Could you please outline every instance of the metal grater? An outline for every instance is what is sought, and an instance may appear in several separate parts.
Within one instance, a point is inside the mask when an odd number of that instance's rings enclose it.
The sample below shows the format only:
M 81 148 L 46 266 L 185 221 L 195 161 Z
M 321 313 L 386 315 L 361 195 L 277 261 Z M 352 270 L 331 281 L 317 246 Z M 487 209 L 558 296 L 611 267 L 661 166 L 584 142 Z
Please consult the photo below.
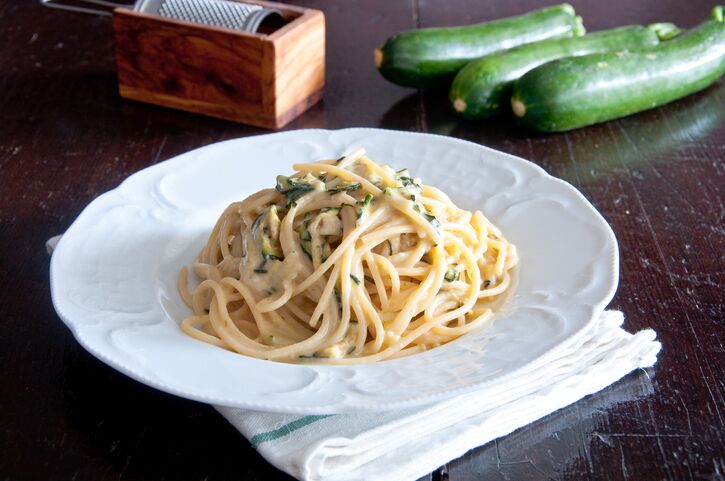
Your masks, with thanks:
M 269 13 L 261 6 L 221 0 L 165 0 L 158 11 L 159 15 L 166 17 L 183 20 L 191 22 L 228 28 L 250 32 L 256 32 L 261 22 Z
M 222 0 L 139 0 L 134 3 L 120 3 L 103 0 L 77 0 L 75 4 L 61 3 L 50 0 L 41 0 L 42 4 L 48 7 L 85 13 L 110 15 L 113 8 L 128 8 L 140 12 L 159 15 L 163 17 L 186 21 L 204 25 L 209 25 L 252 33 L 256 33 L 260 25 L 269 15 L 280 14 L 278 10 L 241 2 Z
M 119 95 L 124 98 L 271 129 L 281 128 L 322 98 L 325 74 L 325 20 L 322 11 L 263 0 L 245 0 L 241 2 L 230 0 L 37 0 L 49 7 L 81 12 L 110 15 L 114 41 L 114 52 Z

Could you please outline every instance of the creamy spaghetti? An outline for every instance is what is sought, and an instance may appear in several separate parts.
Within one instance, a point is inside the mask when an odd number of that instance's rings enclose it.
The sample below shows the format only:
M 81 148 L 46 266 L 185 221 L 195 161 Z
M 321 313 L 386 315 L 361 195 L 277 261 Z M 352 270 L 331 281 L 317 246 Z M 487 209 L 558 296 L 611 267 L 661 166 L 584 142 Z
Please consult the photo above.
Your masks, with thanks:
M 190 293 L 186 267 L 179 276 L 179 292 L 194 314 L 183 321 L 180 328 L 193 338 L 245 355 L 277 361 L 345 364 L 384 360 L 412 354 L 444 344 L 489 322 L 499 301 L 512 285 L 511 271 L 518 261 L 516 249 L 480 211 L 471 212 L 458 208 L 445 193 L 410 176 L 409 172 L 374 163 L 360 150 L 338 159 L 292 166 L 297 172 L 290 177 L 278 176 L 275 188 L 262 190 L 239 202 L 232 203 L 222 214 L 192 267 L 202 282 Z

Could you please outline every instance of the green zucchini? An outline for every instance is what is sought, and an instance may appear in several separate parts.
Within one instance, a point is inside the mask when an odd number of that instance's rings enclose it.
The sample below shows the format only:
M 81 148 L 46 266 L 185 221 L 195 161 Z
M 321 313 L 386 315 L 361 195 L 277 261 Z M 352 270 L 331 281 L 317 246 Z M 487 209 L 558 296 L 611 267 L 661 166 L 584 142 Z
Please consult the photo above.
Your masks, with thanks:
M 311 191 L 316 190 L 324 190 L 325 186 L 324 182 L 317 178 L 312 176 L 308 173 L 301 177 L 288 177 L 280 175 L 277 176 L 275 189 L 282 194 L 286 196 L 287 200 L 286 207 L 294 205 L 299 198 Z
M 444 280 L 448 282 L 452 282 L 456 281 L 460 279 L 460 272 L 455 265 L 450 265 L 444 276 Z
M 466 65 L 456 76 L 452 84 L 449 96 L 454 109 L 464 117 L 479 119 L 487 118 L 509 110 L 511 91 L 514 81 L 533 68 L 556 59 L 606 51 L 635 49 L 659 44 L 661 34 L 669 39 L 677 28 L 671 24 L 654 24 L 647 27 L 637 25 L 629 26 L 588 34 L 582 37 L 549 39 L 494 53 Z
M 357 220 L 359 221 L 370 212 L 371 207 L 370 205 L 374 197 L 372 194 L 367 194 L 363 200 L 356 203 L 357 207 L 356 209 L 357 215 Z
M 277 206 L 273 204 L 256 218 L 251 229 L 252 235 L 256 242 L 258 242 L 264 260 L 283 260 L 283 254 L 279 242 L 279 232 L 281 224 L 277 211 Z
M 634 51 L 612 52 L 560 59 L 540 66 L 523 75 L 514 85 L 511 101 L 513 111 L 523 124 L 541 131 L 564 131 L 625 116 L 662 105 L 708 87 L 725 73 L 725 24 L 723 20 L 723 7 L 715 7 L 709 20 L 679 36 L 655 46 Z
M 302 249 L 309 259 L 312 260 L 312 249 L 311 245 L 312 237 L 309 231 L 309 226 L 312 221 L 313 217 L 311 213 L 307 213 L 304 218 L 303 222 L 298 226 L 297 231 Z
M 429 28 L 405 31 L 387 39 L 382 46 L 375 50 L 375 63 L 382 76 L 396 84 L 412 87 L 431 87 L 443 85 L 449 82 L 460 69 L 472 60 L 497 51 L 532 42 L 554 37 L 570 36 L 583 33 L 581 18 L 576 17 L 574 9 L 568 4 L 562 4 L 534 11 L 527 14 L 474 25 L 444 28 Z

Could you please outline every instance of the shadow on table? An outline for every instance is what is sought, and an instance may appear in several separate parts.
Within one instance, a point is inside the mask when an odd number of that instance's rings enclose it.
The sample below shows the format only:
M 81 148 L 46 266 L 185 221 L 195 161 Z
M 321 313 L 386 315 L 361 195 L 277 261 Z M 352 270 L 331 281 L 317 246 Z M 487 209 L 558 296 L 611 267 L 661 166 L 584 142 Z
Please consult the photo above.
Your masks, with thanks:
M 9 92 L 3 105 L 3 117 L 12 127 L 17 118 L 17 128 L 25 128 L 24 122 L 33 121 L 35 130 L 44 132 L 49 139 L 63 141 L 71 145 L 99 143 L 104 150 L 111 146 L 121 144 L 131 147 L 153 137 L 166 136 L 184 138 L 209 143 L 216 140 L 269 132 L 267 130 L 201 115 L 126 99 L 119 96 L 115 71 L 99 69 L 28 73 L 0 73 L 0 85 L 4 85 Z M 312 115 L 300 122 L 300 126 L 316 125 L 320 123 L 319 106 Z M 40 103 L 34 103 L 39 92 L 44 92 Z M 28 105 L 33 105 L 33 110 L 29 112 Z
M 601 174 L 621 167 L 634 168 L 645 163 L 660 163 L 676 157 L 672 154 L 704 139 L 723 124 L 725 117 L 725 85 L 717 85 L 698 93 L 665 106 L 618 120 L 579 130 L 572 131 L 569 135 L 571 143 L 572 155 L 576 157 L 579 168 L 585 172 L 593 170 Z
M 451 106 L 446 92 L 441 90 L 431 90 L 413 93 L 394 104 L 385 112 L 379 123 L 379 127 L 400 130 L 421 131 L 441 135 L 457 137 L 487 145 L 495 145 L 507 140 L 524 139 L 533 135 L 540 135 L 518 127 L 512 117 L 505 116 L 479 121 L 474 121 L 462 118 L 456 115 Z
M 654 391 L 650 376 L 651 371 L 638 370 L 611 386 L 493 442 L 471 451 L 462 457 L 450 463 L 447 467 L 451 479 L 482 479 L 491 480 L 508 479 L 520 481 L 547 479 L 587 479 L 586 467 L 577 466 L 589 455 L 587 451 L 592 443 L 600 442 L 613 446 L 613 435 L 607 432 L 607 425 L 617 417 L 637 417 L 637 429 L 646 429 L 650 421 L 646 419 L 640 419 L 638 414 L 642 404 Z M 606 469 L 615 467 L 606 465 Z
M 450 106 L 445 91 L 427 91 L 411 94 L 390 107 L 379 122 L 380 127 L 393 129 L 419 131 L 456 137 L 515 153 L 526 151 L 521 145 L 530 142 L 559 143 L 564 136 L 582 170 L 594 169 L 604 171 L 648 161 L 658 161 L 668 158 L 668 152 L 702 139 L 722 125 L 725 118 L 725 85 L 716 84 L 708 89 L 665 106 L 621 119 L 563 133 L 550 134 L 535 132 L 517 124 L 512 117 L 506 116 L 480 121 L 473 121 L 457 117 Z M 557 149 L 555 155 L 563 155 Z
M 126 479 L 221 480 L 235 479 L 288 481 L 292 479 L 267 463 L 232 426 L 227 423 L 211 406 L 183 399 L 152 389 L 125 376 L 104 365 L 76 345 L 66 350 L 64 358 L 64 408 L 66 435 L 74 439 L 69 445 L 86 447 L 88 452 L 82 454 L 84 461 L 90 461 L 90 470 L 78 479 L 89 479 L 101 469 L 113 477 Z M 64 456 L 66 466 L 72 459 L 67 452 Z M 83 472 L 84 466 L 76 466 L 74 470 Z

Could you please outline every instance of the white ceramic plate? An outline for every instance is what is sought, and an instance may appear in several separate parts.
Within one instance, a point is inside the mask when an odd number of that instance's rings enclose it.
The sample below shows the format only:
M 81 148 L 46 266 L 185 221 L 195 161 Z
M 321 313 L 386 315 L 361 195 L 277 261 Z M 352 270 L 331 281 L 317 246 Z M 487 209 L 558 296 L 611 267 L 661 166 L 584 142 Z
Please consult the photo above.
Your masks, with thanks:
M 395 409 L 428 402 L 464 392 L 511 375 L 524 366 L 545 361 L 548 351 L 578 335 L 611 300 L 618 281 L 618 253 L 616 240 L 608 224 L 577 190 L 528 161 L 465 141 L 433 135 L 370 129 L 300 130 L 228 141 L 197 149 L 138 172 L 116 188 L 93 201 L 66 232 L 53 254 L 50 273 L 53 302 L 59 315 L 86 349 L 109 365 L 150 386 L 188 398 L 216 404 L 268 411 L 313 414 Z M 519 285 L 505 312 L 496 317 L 493 326 L 467 335 L 444 346 L 403 359 L 350 367 L 293 365 L 247 358 L 184 336 L 177 325 L 189 312 L 178 295 L 176 285 L 179 268 L 190 264 L 225 206 L 273 183 L 276 175 L 290 173 L 292 163 L 336 157 L 358 146 L 366 148 L 371 159 L 399 168 L 407 167 L 425 182 L 443 189 L 460 207 L 482 210 L 520 250 Z

